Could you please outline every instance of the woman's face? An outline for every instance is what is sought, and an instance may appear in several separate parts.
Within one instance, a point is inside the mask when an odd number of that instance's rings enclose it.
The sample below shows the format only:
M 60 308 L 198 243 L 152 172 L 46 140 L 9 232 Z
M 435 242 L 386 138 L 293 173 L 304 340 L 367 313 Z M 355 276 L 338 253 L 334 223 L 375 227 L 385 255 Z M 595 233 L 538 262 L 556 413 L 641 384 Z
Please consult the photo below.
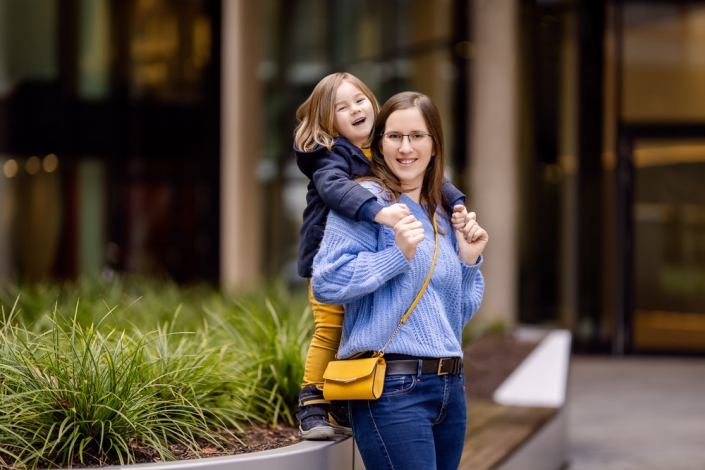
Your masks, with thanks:
M 435 154 L 433 146 L 433 139 L 430 135 L 426 124 L 420 110 L 416 107 L 412 107 L 395 111 L 390 114 L 386 122 L 384 131 L 385 135 L 382 139 L 382 151 L 386 165 L 394 175 L 398 177 L 402 185 L 402 189 L 420 189 L 422 185 L 424 176 L 431 159 Z M 401 138 L 401 143 L 389 137 L 391 133 L 393 138 L 402 135 L 408 135 Z

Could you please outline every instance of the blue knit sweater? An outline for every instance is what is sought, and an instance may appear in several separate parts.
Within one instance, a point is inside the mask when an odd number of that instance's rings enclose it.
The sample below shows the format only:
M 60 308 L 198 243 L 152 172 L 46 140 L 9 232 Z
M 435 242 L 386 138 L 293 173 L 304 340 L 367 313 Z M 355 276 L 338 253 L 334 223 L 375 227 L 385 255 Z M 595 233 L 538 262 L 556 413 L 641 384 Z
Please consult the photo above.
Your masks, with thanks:
M 323 303 L 344 305 L 345 311 L 342 339 L 338 357 L 347 358 L 361 352 L 376 351 L 383 347 L 420 290 L 428 274 L 434 254 L 433 226 L 424 208 L 403 194 L 401 200 L 424 226 L 425 240 L 418 244 L 415 257 L 409 263 L 396 245 L 393 230 L 380 224 L 351 220 L 333 211 L 329 215 L 320 249 L 314 260 L 311 284 L 315 298 Z M 462 357 L 461 340 L 462 329 L 479 308 L 484 290 L 484 281 L 479 269 L 482 257 L 471 267 L 460 261 L 453 228 L 447 220 L 437 214 L 438 226 L 446 235 L 439 235 L 439 249 L 437 262 L 430 282 L 420 301 L 385 351 L 389 353 L 405 354 L 423 357 Z M 363 186 L 378 194 L 381 190 L 375 183 L 363 182 Z M 378 197 L 379 201 L 386 206 L 391 204 Z

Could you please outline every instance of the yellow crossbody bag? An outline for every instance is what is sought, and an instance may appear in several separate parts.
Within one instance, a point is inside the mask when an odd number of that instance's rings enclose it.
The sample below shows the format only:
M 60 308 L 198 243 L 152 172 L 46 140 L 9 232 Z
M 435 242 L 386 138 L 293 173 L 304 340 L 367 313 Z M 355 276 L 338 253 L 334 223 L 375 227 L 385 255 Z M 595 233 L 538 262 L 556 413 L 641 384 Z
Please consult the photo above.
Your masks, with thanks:
M 435 215 L 432 220 L 435 234 L 435 252 L 429 273 L 420 291 L 383 348 L 368 358 L 356 358 L 344 360 L 334 360 L 329 362 L 323 375 L 324 382 L 323 395 L 326 400 L 376 400 L 382 395 L 386 368 L 386 363 L 383 357 L 385 350 L 418 303 L 430 281 L 436 263 L 438 252 L 438 232 Z

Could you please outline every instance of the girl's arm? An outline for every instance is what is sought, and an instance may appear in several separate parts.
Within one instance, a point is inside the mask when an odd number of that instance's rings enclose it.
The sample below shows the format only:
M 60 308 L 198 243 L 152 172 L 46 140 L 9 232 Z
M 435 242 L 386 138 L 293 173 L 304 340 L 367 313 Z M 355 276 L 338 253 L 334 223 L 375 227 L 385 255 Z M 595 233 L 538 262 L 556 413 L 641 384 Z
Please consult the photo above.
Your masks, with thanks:
M 443 185 L 442 189 L 450 205 L 449 207 L 443 207 L 447 214 L 451 214 L 454 206 L 459 205 L 464 205 L 466 197 L 462 192 L 455 187 L 453 185 L 447 178 L 443 178 Z
M 403 203 L 385 207 L 377 199 L 376 195 L 351 179 L 352 175 L 347 161 L 341 156 L 333 152 L 327 152 L 323 158 L 317 159 L 313 166 L 313 172 L 312 179 L 321 198 L 328 208 L 356 221 L 375 222 L 391 227 L 404 217 L 411 213 Z
M 344 304 L 358 299 L 375 291 L 391 279 L 411 268 L 405 256 L 397 246 L 391 244 L 378 251 L 378 246 L 383 244 L 378 243 L 379 231 L 383 229 L 378 225 L 356 222 L 335 212 L 331 212 L 327 221 L 325 233 L 319 251 L 314 260 L 311 284 L 314 296 L 320 302 L 331 304 Z
M 331 210 L 339 213 L 352 220 L 364 220 L 359 217 L 364 214 L 365 220 L 371 222 L 383 206 L 377 202 L 376 195 L 362 187 L 351 178 L 363 175 L 353 175 L 348 161 L 342 155 L 327 151 L 313 163 L 312 180 L 322 200 Z M 365 205 L 364 212 L 359 210 Z

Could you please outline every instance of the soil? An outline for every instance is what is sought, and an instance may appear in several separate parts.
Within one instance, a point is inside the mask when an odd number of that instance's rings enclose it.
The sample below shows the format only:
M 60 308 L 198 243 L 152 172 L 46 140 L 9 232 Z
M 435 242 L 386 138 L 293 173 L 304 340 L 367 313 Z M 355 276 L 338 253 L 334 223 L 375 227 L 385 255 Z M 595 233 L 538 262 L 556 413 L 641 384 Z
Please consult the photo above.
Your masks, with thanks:
M 236 439 L 231 436 L 226 437 L 228 445 L 222 449 L 205 443 L 201 443 L 202 452 L 200 456 L 184 446 L 174 445 L 170 450 L 176 455 L 179 460 L 188 460 L 203 457 L 212 457 L 232 455 L 263 451 L 287 446 L 302 441 L 298 435 L 298 428 L 287 426 L 252 426 L 247 428 L 242 432 L 236 434 Z M 158 454 L 149 448 L 149 452 L 145 451 L 141 453 L 140 458 L 137 463 L 145 462 L 160 461 Z
M 491 400 L 494 392 L 535 347 L 537 343 L 520 341 L 511 336 L 501 336 L 494 335 L 481 337 L 464 348 L 464 363 L 466 379 L 466 395 L 469 400 L 476 400 L 480 399 Z
M 482 399 L 489 400 L 496 389 L 534 348 L 536 343 L 521 342 L 510 336 L 485 336 L 474 341 L 464 349 L 465 356 L 466 394 L 469 401 Z M 200 457 L 212 457 L 256 452 L 288 446 L 302 441 L 298 435 L 298 428 L 289 426 L 264 427 L 252 426 L 237 434 L 237 439 L 227 437 L 229 444 L 224 448 L 216 448 L 200 442 L 203 452 Z M 160 461 L 158 454 L 153 450 L 134 446 L 136 463 L 144 463 Z M 174 445 L 170 449 L 180 461 L 199 458 L 197 454 L 182 445 Z M 76 462 L 74 467 L 109 465 L 119 465 L 119 462 L 83 462 Z
M 227 445 L 217 447 L 204 441 L 197 442 L 202 450 L 198 454 L 184 445 L 176 444 L 169 447 L 170 451 L 175 455 L 178 460 L 191 460 L 203 457 L 207 458 L 256 452 L 284 447 L 301 441 L 298 435 L 298 428 L 287 426 L 251 426 L 231 436 L 223 436 Z M 154 449 L 144 446 L 133 444 L 132 448 L 136 463 L 149 463 L 163 461 Z M 106 461 L 85 461 L 81 463 L 77 458 L 72 464 L 72 468 L 99 467 L 110 465 L 122 465 L 116 458 Z

